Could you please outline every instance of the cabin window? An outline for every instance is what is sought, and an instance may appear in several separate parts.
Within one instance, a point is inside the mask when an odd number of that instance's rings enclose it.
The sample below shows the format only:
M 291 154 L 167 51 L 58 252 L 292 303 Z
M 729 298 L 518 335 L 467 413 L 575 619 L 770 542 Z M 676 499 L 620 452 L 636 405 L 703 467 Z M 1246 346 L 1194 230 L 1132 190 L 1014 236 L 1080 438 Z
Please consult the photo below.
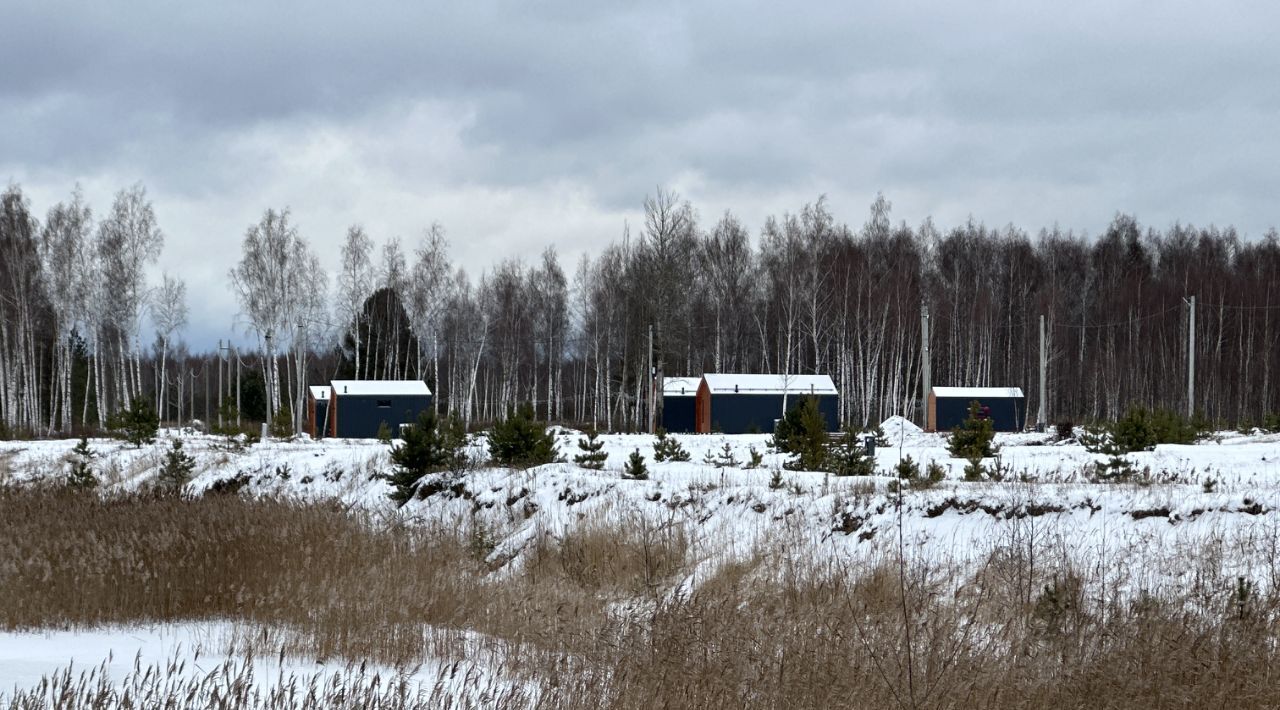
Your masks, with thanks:
M 377 408 L 391 408 L 391 400 L 377 400 Z

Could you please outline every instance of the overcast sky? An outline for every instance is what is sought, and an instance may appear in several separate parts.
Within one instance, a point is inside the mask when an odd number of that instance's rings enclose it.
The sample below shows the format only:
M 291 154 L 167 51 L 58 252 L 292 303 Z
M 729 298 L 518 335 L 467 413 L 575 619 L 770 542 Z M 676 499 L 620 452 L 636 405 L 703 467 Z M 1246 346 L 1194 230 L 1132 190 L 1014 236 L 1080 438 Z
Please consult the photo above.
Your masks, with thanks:
M 23 185 L 39 216 L 80 182 L 97 215 L 105 214 L 114 191 L 140 180 L 147 186 L 167 240 L 157 266 L 187 280 L 193 316 L 187 338 L 200 347 L 232 334 L 236 305 L 226 286 L 244 231 L 268 207 L 287 207 L 332 274 L 346 227 L 361 222 L 377 242 L 398 235 L 411 247 L 433 220 L 447 228 L 455 260 L 475 275 L 505 255 L 531 259 L 554 243 L 570 273 L 578 256 L 618 237 L 658 184 L 694 202 L 706 227 L 730 208 L 756 232 L 766 214 L 787 212 L 826 193 L 838 219 L 860 226 L 878 190 L 893 202 L 893 218 L 916 224 L 929 215 L 944 229 L 968 218 L 1035 231 L 1055 224 L 1096 235 L 1121 210 L 1148 224 L 1234 225 L 1249 239 L 1277 224 L 1275 201 L 1280 192 L 1280 6 L 1270 2 L 896 2 L 873 8 L 850 2 L 781 3 L 340 3 L 0 2 L 0 178 Z

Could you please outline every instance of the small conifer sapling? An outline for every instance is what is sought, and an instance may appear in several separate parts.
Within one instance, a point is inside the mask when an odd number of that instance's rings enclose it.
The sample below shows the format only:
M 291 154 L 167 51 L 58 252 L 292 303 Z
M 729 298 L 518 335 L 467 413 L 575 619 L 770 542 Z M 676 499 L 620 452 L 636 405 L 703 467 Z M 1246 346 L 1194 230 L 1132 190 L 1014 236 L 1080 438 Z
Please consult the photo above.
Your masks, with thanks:
M 157 483 L 162 491 L 173 494 L 180 493 L 183 487 L 189 482 L 196 463 L 183 449 L 183 442 L 175 438 L 166 454 L 165 462 L 161 469 L 157 478 Z
M 68 484 L 77 488 L 89 488 L 96 487 L 98 482 L 91 465 L 92 460 L 97 457 L 97 452 L 90 447 L 86 437 L 82 437 L 78 444 L 72 450 L 72 457 L 71 466 L 68 476 Z
M 632 480 L 648 480 L 648 473 L 644 457 L 640 454 L 637 448 L 629 457 L 628 461 L 623 470 L 623 477 Z
M 596 430 L 592 429 L 586 433 L 586 438 L 579 438 L 577 446 L 583 453 L 574 456 L 574 462 L 583 468 L 594 470 L 602 470 L 608 457 L 607 452 L 602 451 L 604 443 Z

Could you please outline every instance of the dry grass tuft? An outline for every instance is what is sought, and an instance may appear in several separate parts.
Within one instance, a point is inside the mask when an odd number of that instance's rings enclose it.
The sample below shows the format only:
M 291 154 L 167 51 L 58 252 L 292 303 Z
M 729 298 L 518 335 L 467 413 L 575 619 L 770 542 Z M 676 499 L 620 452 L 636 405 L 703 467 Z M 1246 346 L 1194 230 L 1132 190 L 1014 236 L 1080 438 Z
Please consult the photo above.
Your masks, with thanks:
M 981 708 L 1275 707 L 1280 650 L 1280 600 L 1228 575 L 1232 550 L 1221 544 L 1190 551 L 1179 563 L 1197 571 L 1194 589 L 1126 596 L 1086 565 L 1068 564 L 1053 540 L 1028 527 L 997 546 L 984 562 L 904 561 L 891 551 L 860 568 L 812 559 L 813 547 L 765 549 L 712 572 L 688 593 L 669 594 L 692 569 L 687 523 L 659 523 L 638 514 L 622 526 L 591 519 L 563 537 L 540 536 L 517 567 L 494 575 L 465 533 L 441 527 L 378 524 L 338 506 L 217 496 L 191 500 L 137 496 L 106 498 L 63 491 L 0 489 L 0 625 L 8 629 L 225 618 L 244 626 L 239 652 L 283 651 L 323 659 L 373 660 L 404 668 L 434 657 L 449 663 L 478 659 L 531 694 L 495 696 L 497 705 L 572 708 L 726 707 Z M 448 703 L 448 686 L 413 697 L 395 696 L 390 685 L 368 689 L 355 680 L 317 705 L 431 707 Z M 100 677 L 63 675 L 49 680 L 84 708 L 113 690 Z M 152 698 L 235 690 L 234 665 L 204 688 L 176 680 Z M 37 706 L 47 687 L 6 701 L 17 707 Z M 233 698 L 266 707 L 275 699 Z M 309 687 L 301 677 L 289 692 Z

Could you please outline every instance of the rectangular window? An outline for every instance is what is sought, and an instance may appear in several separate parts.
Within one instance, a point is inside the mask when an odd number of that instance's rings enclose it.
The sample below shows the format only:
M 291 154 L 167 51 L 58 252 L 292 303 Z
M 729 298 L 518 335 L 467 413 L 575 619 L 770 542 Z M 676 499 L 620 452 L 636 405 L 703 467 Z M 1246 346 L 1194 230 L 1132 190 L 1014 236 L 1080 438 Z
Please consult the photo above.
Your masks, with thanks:
M 391 408 L 391 400 L 377 400 L 377 408 Z

